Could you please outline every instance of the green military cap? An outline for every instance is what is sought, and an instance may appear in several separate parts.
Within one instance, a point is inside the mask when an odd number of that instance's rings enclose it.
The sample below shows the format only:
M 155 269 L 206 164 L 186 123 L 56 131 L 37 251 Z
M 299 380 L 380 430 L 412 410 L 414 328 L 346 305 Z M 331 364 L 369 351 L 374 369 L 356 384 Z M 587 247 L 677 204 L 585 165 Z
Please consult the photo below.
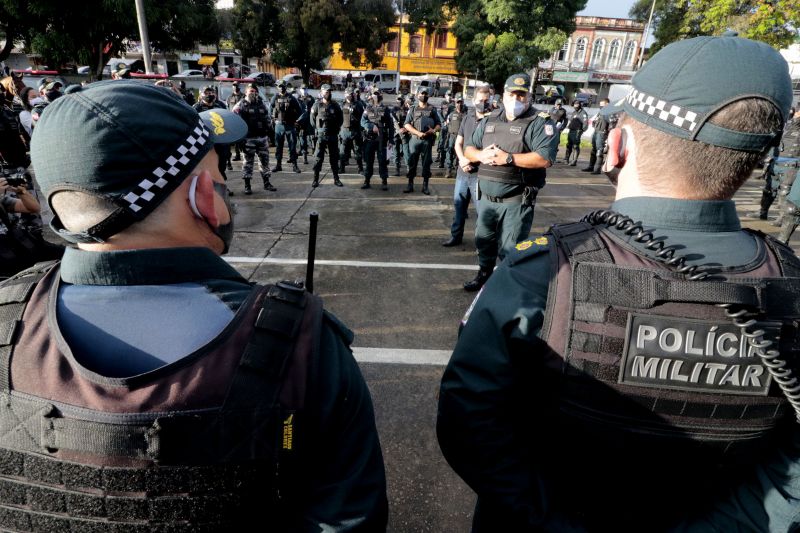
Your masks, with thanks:
M 506 81 L 504 85 L 504 90 L 508 92 L 520 91 L 529 92 L 529 87 L 531 82 L 529 74 L 519 73 L 510 76 Z
M 328 84 L 324 84 L 320 87 L 320 91 L 329 91 L 331 90 L 331 86 Z
M 107 219 L 81 233 L 71 233 L 65 230 L 57 217 L 52 222 L 53 229 L 70 242 L 101 242 L 147 216 L 178 187 L 214 145 L 215 135 L 205 125 L 195 110 L 173 91 L 143 81 L 124 80 L 94 83 L 77 89 L 51 103 L 38 121 L 31 145 L 31 157 L 37 180 L 50 204 L 54 194 L 61 191 L 82 191 L 104 197 L 118 207 Z
M 204 87 L 202 91 L 205 92 L 210 91 L 216 93 L 216 88 L 212 85 L 208 85 Z
M 247 89 L 254 89 L 258 91 L 258 87 L 257 84 L 253 83 L 249 83 L 247 86 Z
M 49 82 L 45 87 L 45 90 L 49 91 L 58 88 L 62 87 L 63 85 L 61 82 L 56 80 L 56 81 Z
M 651 127 L 678 137 L 736 150 L 760 152 L 779 141 L 780 131 L 765 134 L 733 131 L 707 122 L 713 114 L 732 102 L 746 98 L 760 98 L 771 102 L 785 117 L 792 101 L 792 87 L 787 63 L 778 52 L 767 44 L 727 34 L 720 37 L 698 37 L 672 43 L 655 54 L 632 79 L 633 88 L 624 101 L 622 108 L 630 117 Z

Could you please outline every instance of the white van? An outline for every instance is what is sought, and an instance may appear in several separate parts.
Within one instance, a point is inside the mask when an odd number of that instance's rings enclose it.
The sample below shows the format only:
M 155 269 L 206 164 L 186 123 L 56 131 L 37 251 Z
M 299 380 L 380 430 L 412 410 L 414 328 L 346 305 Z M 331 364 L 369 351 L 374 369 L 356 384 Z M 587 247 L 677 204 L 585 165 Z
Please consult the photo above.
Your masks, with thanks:
M 362 79 L 365 87 L 377 86 L 382 92 L 389 93 L 393 93 L 396 91 L 398 75 L 397 71 L 390 71 L 374 70 L 364 72 Z

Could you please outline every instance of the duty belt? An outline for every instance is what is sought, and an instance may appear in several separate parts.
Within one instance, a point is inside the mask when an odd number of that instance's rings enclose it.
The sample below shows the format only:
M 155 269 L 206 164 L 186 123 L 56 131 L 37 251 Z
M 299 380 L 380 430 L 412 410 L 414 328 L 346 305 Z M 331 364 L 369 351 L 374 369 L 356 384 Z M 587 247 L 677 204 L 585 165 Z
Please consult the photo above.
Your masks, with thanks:
M 480 196 L 487 198 L 490 202 L 497 203 L 521 203 L 523 199 L 523 194 L 520 194 L 508 197 L 497 197 L 491 196 L 482 192 Z

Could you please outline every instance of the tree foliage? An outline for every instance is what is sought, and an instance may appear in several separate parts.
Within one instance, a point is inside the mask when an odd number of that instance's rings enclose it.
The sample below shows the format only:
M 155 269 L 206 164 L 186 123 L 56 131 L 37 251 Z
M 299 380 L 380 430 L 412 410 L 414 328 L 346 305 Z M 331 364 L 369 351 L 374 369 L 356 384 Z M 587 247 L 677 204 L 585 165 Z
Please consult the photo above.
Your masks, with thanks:
M 75 62 L 92 65 L 97 77 L 101 76 L 103 67 L 109 59 L 124 49 L 127 40 L 139 40 L 139 34 L 134 2 L 127 0 L 83 0 L 79 2 L 66 2 L 58 0 L 37 0 L 33 3 L 22 0 L 0 0 L 0 16 L 7 12 L 14 23 L 14 32 L 32 53 L 39 55 L 48 66 L 56 67 Z M 145 8 L 151 44 L 154 50 L 169 51 L 193 49 L 196 42 L 215 43 L 219 36 L 213 0 L 145 0 Z
M 782 48 L 792 43 L 797 37 L 800 26 L 800 1 L 791 0 L 657 0 L 653 20 L 655 42 L 650 49 L 650 55 L 670 43 L 677 40 L 702 35 L 719 35 L 729 30 L 737 31 L 741 36 L 765 42 L 776 48 Z M 644 22 L 648 17 L 652 0 L 639 0 L 631 9 L 630 16 Z
M 340 43 L 340 52 L 354 65 L 359 66 L 363 58 L 367 65 L 378 65 L 382 59 L 379 53 L 380 46 L 390 39 L 389 29 L 396 20 L 392 0 L 236 0 L 234 6 L 235 30 L 233 38 L 235 46 L 248 56 L 262 56 L 264 49 L 269 49 L 272 61 L 281 66 L 299 68 L 307 81 L 311 70 L 321 68 L 323 61 L 333 53 L 333 43 Z
M 586 6 L 586 0 L 452 0 L 444 6 L 448 13 L 455 16 L 453 31 L 458 40 L 457 66 L 460 71 L 474 73 L 496 86 L 500 86 L 508 76 L 516 72 L 531 70 L 539 61 L 561 48 L 568 37 L 575 29 L 575 14 Z

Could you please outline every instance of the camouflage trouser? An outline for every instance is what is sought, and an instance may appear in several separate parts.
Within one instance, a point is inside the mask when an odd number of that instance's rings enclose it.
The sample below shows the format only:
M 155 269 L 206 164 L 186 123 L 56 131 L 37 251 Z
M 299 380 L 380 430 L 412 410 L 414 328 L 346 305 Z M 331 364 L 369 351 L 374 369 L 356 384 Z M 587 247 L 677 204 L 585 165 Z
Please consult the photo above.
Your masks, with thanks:
M 267 137 L 255 137 L 251 138 L 247 138 L 244 145 L 244 152 L 245 162 L 243 166 L 243 179 L 252 179 L 255 156 L 258 155 L 260 166 L 260 170 L 262 178 L 267 179 L 271 176 L 269 165 L 269 143 Z

